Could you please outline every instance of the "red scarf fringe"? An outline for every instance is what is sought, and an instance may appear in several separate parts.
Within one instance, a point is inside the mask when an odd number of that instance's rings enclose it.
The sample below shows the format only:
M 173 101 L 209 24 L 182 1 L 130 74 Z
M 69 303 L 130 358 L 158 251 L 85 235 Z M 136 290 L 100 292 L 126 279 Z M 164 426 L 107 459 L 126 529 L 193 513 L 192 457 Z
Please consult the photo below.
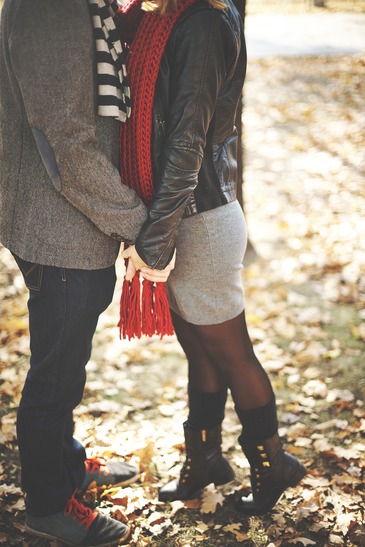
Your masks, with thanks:
M 141 286 L 139 271 L 138 270 L 130 282 L 124 278 L 120 302 L 120 319 L 118 325 L 120 332 L 120 337 L 123 339 L 141 338 L 142 335 L 150 336 L 157 334 L 161 338 L 165 335 L 173 335 L 174 331 L 169 306 L 166 290 L 165 283 L 153 283 L 144 279 Z
M 151 153 L 152 114 L 155 87 L 161 60 L 166 44 L 174 25 L 186 8 L 193 4 L 196 0 L 182 0 L 179 4 L 177 10 L 170 14 L 161 16 L 154 12 L 142 12 L 141 7 L 141 0 L 131 0 L 128 4 L 120 9 L 120 27 L 124 40 L 131 41 L 127 62 L 128 75 L 130 80 L 131 96 L 133 101 L 131 118 L 120 125 L 120 168 L 122 182 L 135 190 L 146 204 L 150 204 L 154 193 Z M 138 271 L 130 283 L 124 279 L 120 304 L 120 317 L 119 326 L 121 338 L 139 338 L 143 335 L 151 336 L 155 333 L 161 337 L 174 334 L 165 283 L 153 284 L 145 279 L 140 288 L 140 278 Z M 131 31 L 135 33 L 132 40 Z

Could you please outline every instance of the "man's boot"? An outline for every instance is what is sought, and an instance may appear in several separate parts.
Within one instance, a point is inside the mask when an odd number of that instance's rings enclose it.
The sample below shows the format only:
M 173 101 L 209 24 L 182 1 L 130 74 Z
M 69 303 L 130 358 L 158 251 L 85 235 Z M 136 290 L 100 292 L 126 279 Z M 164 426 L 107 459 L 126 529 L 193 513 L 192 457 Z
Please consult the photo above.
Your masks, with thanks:
M 116 486 L 124 487 L 138 480 L 139 476 L 139 470 L 135 465 L 122 461 L 108 461 L 103 457 L 95 457 L 85 459 L 85 476 L 82 484 L 78 489 L 83 492 L 93 488 L 105 489 L 109 487 Z
M 45 516 L 36 516 L 26 512 L 25 519 L 25 531 L 30 534 L 41 538 L 44 540 L 51 540 L 52 543 L 60 541 L 65 544 L 81 547 L 110 547 L 123 544 L 127 542 L 130 535 L 130 530 L 127 525 L 112 518 L 100 512 L 94 511 L 87 507 L 76 498 L 76 492 L 75 491 L 63 510 L 59 512 Z
M 246 515 L 261 515 L 271 510 L 275 505 L 285 490 L 289 487 L 296 486 L 305 475 L 306 471 L 305 467 L 301 464 L 291 455 L 284 451 L 278 434 L 277 433 L 270 438 L 263 441 L 244 441 L 240 436 L 239 441 L 251 467 L 251 479 L 252 493 L 247 497 L 241 498 L 239 505 L 240 512 Z
M 184 464 L 180 473 L 180 478 L 172 481 L 161 488 L 159 492 L 159 501 L 167 501 L 191 499 L 197 497 L 202 489 L 209 484 L 221 485 L 229 482 L 234 479 L 234 471 L 222 454 L 221 447 L 221 425 L 207 430 L 196 430 L 189 426 L 188 422 L 184 422 L 184 427 L 186 454 L 186 459 Z

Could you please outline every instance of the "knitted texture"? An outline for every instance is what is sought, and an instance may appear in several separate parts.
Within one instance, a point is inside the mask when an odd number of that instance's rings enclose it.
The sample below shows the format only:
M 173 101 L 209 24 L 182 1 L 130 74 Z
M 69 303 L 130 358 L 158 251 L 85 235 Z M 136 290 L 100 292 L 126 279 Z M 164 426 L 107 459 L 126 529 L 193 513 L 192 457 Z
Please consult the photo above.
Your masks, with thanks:
M 133 105 L 133 113 L 130 119 L 120 127 L 121 175 L 123 183 L 133 188 L 146 204 L 150 203 L 154 194 L 151 152 L 152 120 L 152 112 L 155 88 L 161 60 L 167 41 L 176 22 L 186 8 L 193 4 L 197 0 L 183 0 L 178 5 L 176 11 L 163 15 L 153 12 L 144 13 L 136 34 L 131 44 L 128 55 L 127 66 Z M 139 16 L 136 12 L 136 6 L 140 5 L 139 0 L 132 0 L 125 9 L 125 13 L 133 12 L 134 17 Z M 123 13 L 121 16 L 123 22 Z
M 140 0 L 133 0 L 119 11 L 121 30 L 125 27 L 133 28 L 139 23 L 138 28 L 130 45 L 127 60 L 127 67 L 133 104 L 131 117 L 124 123 L 120 125 L 120 167 L 122 183 L 134 189 L 147 206 L 151 203 L 154 193 L 152 161 L 151 154 L 152 116 L 155 88 L 161 60 L 168 39 L 177 20 L 188 7 L 197 0 L 182 0 L 174 12 L 162 15 L 156 12 L 142 12 Z M 124 281 L 122 294 L 119 326 L 121 338 L 139 337 L 143 334 L 149 335 L 156 334 L 160 335 L 173 334 L 173 327 L 164 283 L 157 283 L 155 287 L 147 281 L 143 281 L 142 306 L 139 301 L 140 293 L 139 284 Z

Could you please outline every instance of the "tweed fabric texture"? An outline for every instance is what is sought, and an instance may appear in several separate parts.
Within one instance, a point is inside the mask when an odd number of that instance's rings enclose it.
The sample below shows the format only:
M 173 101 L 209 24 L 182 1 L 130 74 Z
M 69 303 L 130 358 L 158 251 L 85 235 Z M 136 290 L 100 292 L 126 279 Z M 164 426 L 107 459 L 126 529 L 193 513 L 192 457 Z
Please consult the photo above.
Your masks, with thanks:
M 132 244 L 146 218 L 146 208 L 133 190 L 121 184 L 119 169 L 119 122 L 112 118 L 97 116 L 97 97 L 94 34 L 87 0 L 63 0 L 59 2 L 44 0 L 5 0 L 1 16 L 0 71 L 0 240 L 3 245 L 25 260 L 42 264 L 69 268 L 98 269 L 110 266 L 117 258 L 121 240 Z

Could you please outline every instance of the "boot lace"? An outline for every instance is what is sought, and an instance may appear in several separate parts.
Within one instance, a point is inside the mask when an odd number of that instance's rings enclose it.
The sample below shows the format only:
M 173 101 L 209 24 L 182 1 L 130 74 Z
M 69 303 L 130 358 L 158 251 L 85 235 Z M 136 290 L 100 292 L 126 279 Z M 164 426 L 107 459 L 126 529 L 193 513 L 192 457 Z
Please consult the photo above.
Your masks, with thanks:
M 106 459 L 103 457 L 95 457 L 93 458 L 88 458 L 85 460 L 85 464 L 86 472 L 92 474 L 96 472 L 100 474 L 110 475 L 110 472 L 108 468 Z
M 72 520 L 78 520 L 80 526 L 84 526 L 87 531 L 95 519 L 98 513 L 95 511 L 93 511 L 82 504 L 75 498 L 75 491 L 72 496 L 68 501 L 65 507 L 64 513 L 65 517 L 72 514 Z

